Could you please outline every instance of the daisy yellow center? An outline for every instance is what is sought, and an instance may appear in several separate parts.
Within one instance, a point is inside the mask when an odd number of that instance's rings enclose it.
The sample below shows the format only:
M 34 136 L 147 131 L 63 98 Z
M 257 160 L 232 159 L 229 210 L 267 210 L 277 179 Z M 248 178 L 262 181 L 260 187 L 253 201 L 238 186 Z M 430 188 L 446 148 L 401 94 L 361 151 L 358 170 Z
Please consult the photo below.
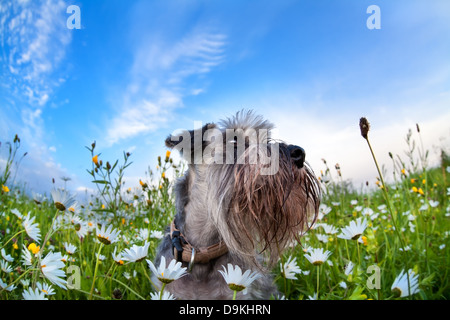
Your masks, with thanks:
M 402 292 L 398 287 L 394 287 L 396 288 L 392 289 L 392 291 L 395 297 L 400 297 L 402 293 Z
M 63 211 L 67 210 L 66 209 L 66 207 L 60 202 L 55 202 L 55 206 L 58 210 Z
M 358 240 L 361 234 L 357 234 L 355 235 L 350 239 L 354 240 Z
M 245 286 L 232 283 L 228 284 L 229 288 L 234 291 L 241 291 L 245 289 Z
M 103 243 L 104 244 L 108 245 L 111 244 L 111 240 L 110 242 L 109 237 L 105 237 L 101 235 L 98 235 L 97 237 L 99 241 Z
M 323 263 L 323 261 L 319 260 L 316 261 L 315 262 L 314 260 L 313 265 L 318 266 L 322 265 Z
M 43 292 L 47 294 L 48 294 L 48 291 L 43 289 L 42 290 Z
M 174 281 L 174 279 L 169 279 L 163 278 L 163 274 L 162 277 L 157 278 L 163 283 L 166 284 L 170 283 Z

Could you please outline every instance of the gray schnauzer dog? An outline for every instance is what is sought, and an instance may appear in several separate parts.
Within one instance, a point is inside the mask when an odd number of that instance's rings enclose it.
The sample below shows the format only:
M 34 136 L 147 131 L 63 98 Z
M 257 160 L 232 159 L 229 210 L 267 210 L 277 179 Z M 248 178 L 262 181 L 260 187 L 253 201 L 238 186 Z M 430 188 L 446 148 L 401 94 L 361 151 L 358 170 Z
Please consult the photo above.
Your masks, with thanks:
M 313 172 L 305 161 L 305 151 L 300 147 L 272 140 L 270 132 L 274 125 L 251 111 L 242 110 L 234 116 L 221 121 L 217 124 L 210 123 L 196 130 L 184 131 L 178 135 L 170 135 L 165 142 L 167 147 L 179 151 L 188 163 L 188 169 L 183 177 L 179 178 L 174 187 L 176 202 L 176 215 L 158 248 L 155 262 L 158 266 L 163 255 L 167 262 L 175 258 L 190 270 L 187 275 L 168 284 L 165 288 L 177 298 L 184 299 L 231 299 L 233 294 L 219 271 L 228 264 L 237 265 L 244 271 L 250 269 L 263 275 L 254 281 L 246 291 L 237 293 L 236 299 L 269 299 L 278 293 L 270 271 L 284 250 L 306 232 L 317 217 L 321 194 L 319 184 Z

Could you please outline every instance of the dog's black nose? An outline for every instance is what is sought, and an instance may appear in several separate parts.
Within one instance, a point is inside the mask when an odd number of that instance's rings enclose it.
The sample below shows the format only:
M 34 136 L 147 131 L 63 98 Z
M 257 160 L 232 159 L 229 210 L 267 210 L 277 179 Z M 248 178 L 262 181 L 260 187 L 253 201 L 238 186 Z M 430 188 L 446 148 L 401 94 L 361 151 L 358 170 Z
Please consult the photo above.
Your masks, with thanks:
M 298 146 L 294 145 L 290 145 L 289 144 L 288 149 L 290 153 L 291 159 L 298 168 L 302 168 L 304 164 L 305 158 L 305 154 L 306 156 L 304 149 Z

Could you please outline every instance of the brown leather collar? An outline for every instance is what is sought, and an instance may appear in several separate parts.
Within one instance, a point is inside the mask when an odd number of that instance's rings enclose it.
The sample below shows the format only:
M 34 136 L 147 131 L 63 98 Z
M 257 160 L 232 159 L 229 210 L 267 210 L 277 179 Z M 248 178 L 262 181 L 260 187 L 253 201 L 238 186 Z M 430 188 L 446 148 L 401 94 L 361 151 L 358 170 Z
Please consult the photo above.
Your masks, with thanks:
M 207 247 L 203 247 L 195 248 L 187 241 L 185 236 L 176 228 L 174 220 L 170 224 L 170 234 L 172 242 L 173 253 L 176 260 L 185 262 L 190 264 L 189 269 L 191 269 L 194 263 L 207 263 L 211 260 L 219 257 L 228 252 L 228 249 L 226 245 L 223 241 Z

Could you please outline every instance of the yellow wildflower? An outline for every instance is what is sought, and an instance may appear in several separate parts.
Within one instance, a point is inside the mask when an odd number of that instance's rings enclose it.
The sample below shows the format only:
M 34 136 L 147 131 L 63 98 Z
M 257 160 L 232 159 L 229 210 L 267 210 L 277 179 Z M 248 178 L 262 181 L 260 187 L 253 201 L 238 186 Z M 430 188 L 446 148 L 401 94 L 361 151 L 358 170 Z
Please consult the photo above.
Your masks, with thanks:
M 420 189 L 419 187 L 418 192 L 419 193 L 422 195 L 424 195 L 424 192 L 421 187 Z
M 98 166 L 98 155 L 95 155 L 92 159 L 92 160 L 94 163 L 94 164 Z
M 13 249 L 17 250 L 18 248 L 18 247 L 17 243 L 13 243 Z
M 2 184 L 2 192 L 7 193 L 10 191 L 8 187 Z
M 165 179 L 165 172 L 162 173 L 162 178 Z
M 423 179 L 422 182 L 422 184 L 426 184 L 426 179 Z
M 406 170 L 403 168 L 401 171 L 402 174 L 406 176 Z
M 32 243 L 28 246 L 28 250 L 30 250 L 33 254 L 37 254 L 40 250 L 40 246 L 37 246 L 34 242 Z
M 363 243 L 366 247 L 368 243 L 367 238 L 366 236 L 362 236 L 361 238 L 363 242 Z
M 418 180 L 413 178 L 410 180 L 412 184 L 413 183 L 414 183 Z
M 417 193 L 418 192 L 418 188 L 414 186 L 413 185 L 412 190 L 413 192 Z
M 168 162 L 171 154 L 171 152 L 169 149 L 167 152 L 166 150 L 165 162 Z

